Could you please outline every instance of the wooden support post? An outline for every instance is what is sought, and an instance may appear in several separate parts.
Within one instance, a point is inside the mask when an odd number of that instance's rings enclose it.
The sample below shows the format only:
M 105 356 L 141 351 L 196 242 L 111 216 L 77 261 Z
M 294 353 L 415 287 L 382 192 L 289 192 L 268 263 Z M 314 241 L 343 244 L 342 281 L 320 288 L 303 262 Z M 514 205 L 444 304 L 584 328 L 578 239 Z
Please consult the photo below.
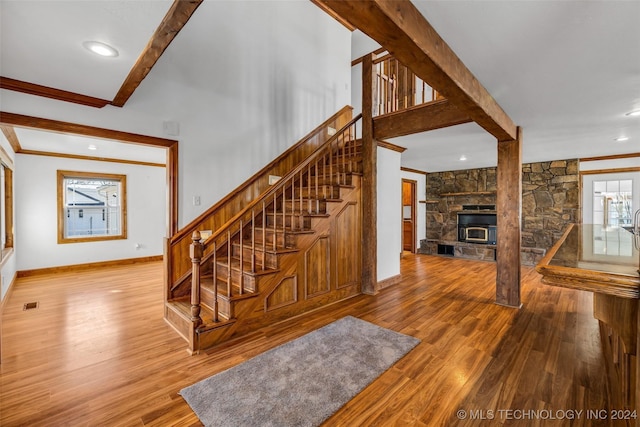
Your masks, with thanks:
M 373 117 L 377 108 L 378 102 L 375 98 L 376 91 L 375 84 L 375 70 L 373 66 L 373 54 L 365 56 L 362 65 L 363 74 L 362 83 L 363 87 L 362 102 L 362 140 L 363 176 L 361 189 L 362 209 L 362 280 L 361 289 L 363 293 L 374 295 L 377 291 L 377 208 L 377 145 L 373 137 Z
M 521 269 L 521 217 L 522 195 L 522 129 L 518 127 L 516 140 L 498 141 L 497 190 L 497 249 L 496 304 L 519 308 L 521 306 L 520 295 Z
M 191 298 L 191 319 L 194 329 L 202 324 L 202 320 L 200 317 L 201 306 L 200 305 L 200 263 L 203 253 L 203 244 L 200 242 L 201 236 L 199 231 L 194 231 L 192 235 L 192 243 L 190 246 L 190 257 L 192 261 L 192 275 Z

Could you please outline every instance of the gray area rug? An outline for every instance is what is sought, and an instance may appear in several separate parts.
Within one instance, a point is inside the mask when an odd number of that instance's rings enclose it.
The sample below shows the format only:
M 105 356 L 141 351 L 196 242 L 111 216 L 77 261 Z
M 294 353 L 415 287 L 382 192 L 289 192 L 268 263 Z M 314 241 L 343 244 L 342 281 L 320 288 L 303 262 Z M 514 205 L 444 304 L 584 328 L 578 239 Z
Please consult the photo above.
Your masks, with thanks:
M 180 393 L 205 426 L 239 427 L 244 426 L 275 426 L 279 427 L 319 425 L 419 343 L 418 339 L 395 332 L 356 318 L 348 316 L 290 342 L 277 347 L 243 363 L 183 389 Z

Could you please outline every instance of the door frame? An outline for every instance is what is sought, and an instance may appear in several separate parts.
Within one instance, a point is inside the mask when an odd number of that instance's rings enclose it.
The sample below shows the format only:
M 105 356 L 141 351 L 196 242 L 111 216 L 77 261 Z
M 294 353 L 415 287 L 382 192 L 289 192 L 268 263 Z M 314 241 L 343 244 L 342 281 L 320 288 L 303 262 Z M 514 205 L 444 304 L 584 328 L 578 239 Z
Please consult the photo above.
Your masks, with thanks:
M 405 223 L 404 212 L 404 191 L 405 183 L 410 185 L 411 189 L 410 211 L 411 219 L 411 246 L 410 253 L 416 253 L 417 216 L 417 180 L 402 178 L 402 183 L 401 215 L 401 224 L 402 246 L 402 250 L 405 251 L 404 227 Z

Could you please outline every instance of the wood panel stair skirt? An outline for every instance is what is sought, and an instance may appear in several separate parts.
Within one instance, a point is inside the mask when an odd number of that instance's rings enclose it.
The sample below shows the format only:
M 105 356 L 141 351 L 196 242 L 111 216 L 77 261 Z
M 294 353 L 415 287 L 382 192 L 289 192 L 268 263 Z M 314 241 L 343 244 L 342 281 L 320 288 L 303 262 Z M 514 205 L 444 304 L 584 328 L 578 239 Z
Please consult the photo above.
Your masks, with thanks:
M 246 334 L 272 323 L 360 294 L 361 209 L 360 188 L 362 165 L 361 140 L 356 137 L 359 116 L 349 122 L 312 153 L 297 164 L 275 184 L 268 188 L 204 240 L 198 230 L 193 231 L 188 256 L 192 271 L 168 286 L 164 317 L 189 343 L 189 351 L 193 353 Z

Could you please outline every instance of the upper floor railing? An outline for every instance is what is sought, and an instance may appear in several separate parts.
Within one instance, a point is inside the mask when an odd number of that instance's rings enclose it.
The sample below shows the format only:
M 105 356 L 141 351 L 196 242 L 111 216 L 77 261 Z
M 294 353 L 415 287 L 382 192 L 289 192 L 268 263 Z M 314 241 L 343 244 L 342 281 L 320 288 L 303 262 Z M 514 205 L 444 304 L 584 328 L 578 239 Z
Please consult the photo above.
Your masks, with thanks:
M 390 54 L 385 54 L 373 60 L 373 62 L 376 72 L 376 91 L 377 109 L 378 115 L 382 115 L 399 111 L 423 104 L 438 100 L 444 98 L 439 94 L 424 81 L 420 78 L 407 67 L 402 64 Z

